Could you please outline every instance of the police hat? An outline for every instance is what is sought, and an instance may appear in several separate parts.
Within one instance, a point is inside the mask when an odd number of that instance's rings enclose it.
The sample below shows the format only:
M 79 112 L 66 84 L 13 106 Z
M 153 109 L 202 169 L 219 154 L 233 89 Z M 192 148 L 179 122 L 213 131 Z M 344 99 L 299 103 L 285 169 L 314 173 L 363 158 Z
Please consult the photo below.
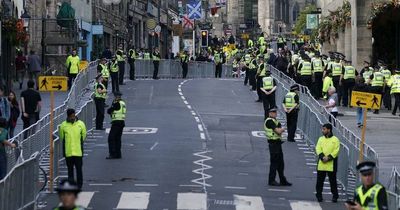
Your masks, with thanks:
M 122 95 L 122 93 L 118 91 L 116 92 L 114 92 L 114 96 L 117 97 L 121 97 Z
M 269 108 L 269 112 L 277 112 L 277 108 L 275 107 L 270 109 Z
M 293 84 L 290 88 L 291 91 L 299 90 L 299 87 L 296 83 L 294 86 Z
M 66 180 L 62 180 L 59 185 L 55 190 L 60 193 L 63 192 L 70 192 L 79 193 L 81 191 L 77 185 L 74 181 Z
M 356 167 L 356 168 L 361 174 L 366 175 L 372 173 L 373 170 L 376 166 L 375 162 L 369 161 L 365 161 L 361 163 L 359 163 Z

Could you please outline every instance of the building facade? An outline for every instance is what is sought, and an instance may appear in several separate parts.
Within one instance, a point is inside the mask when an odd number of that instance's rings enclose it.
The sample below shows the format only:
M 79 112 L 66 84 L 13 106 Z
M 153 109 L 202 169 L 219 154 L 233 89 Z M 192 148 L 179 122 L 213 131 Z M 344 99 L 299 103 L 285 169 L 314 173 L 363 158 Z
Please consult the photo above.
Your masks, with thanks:
M 236 35 L 245 34 L 249 34 L 253 32 L 258 28 L 259 10 L 258 0 L 227 0 L 227 23 L 232 30 L 232 34 Z M 265 6 L 262 7 L 265 9 Z

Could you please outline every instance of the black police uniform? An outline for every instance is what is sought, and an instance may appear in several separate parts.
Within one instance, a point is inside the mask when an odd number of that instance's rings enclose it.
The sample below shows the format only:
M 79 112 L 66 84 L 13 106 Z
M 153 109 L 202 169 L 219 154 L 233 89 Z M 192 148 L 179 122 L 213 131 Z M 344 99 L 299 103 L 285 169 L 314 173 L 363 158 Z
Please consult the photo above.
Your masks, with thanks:
M 96 129 L 101 130 L 103 129 L 104 116 L 105 112 L 105 98 L 95 96 L 94 99 L 95 104 L 96 108 Z M 95 87 L 95 92 L 98 89 L 104 90 L 104 87 L 101 85 L 97 83 Z
M 299 107 L 295 108 L 289 113 L 286 113 L 287 125 L 287 129 L 288 135 L 287 140 L 291 142 L 295 142 L 295 135 L 297 127 L 297 123 L 298 119 Z M 294 97 L 295 103 L 298 104 L 299 104 L 299 97 L 297 93 Z M 286 100 L 284 97 L 283 104 L 285 104 Z
M 109 150 L 109 157 L 106 158 L 110 159 L 121 158 L 121 140 L 123 132 L 123 128 L 125 127 L 125 121 L 123 120 L 114 120 L 113 119 L 112 124 L 108 138 Z M 107 113 L 111 115 L 115 111 L 120 110 L 121 106 L 119 102 L 121 100 L 114 100 L 112 105 L 107 111 Z

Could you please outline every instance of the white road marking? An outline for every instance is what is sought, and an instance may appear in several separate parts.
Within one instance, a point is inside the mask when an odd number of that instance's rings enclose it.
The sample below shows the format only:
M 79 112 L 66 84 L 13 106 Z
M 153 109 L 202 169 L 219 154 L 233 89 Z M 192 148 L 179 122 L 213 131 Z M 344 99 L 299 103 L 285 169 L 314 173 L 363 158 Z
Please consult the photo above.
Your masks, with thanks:
M 303 153 L 310 154 L 316 154 L 312 151 L 303 151 Z
M 186 101 L 182 101 L 187 105 L 190 104 L 185 100 Z
M 187 105 L 188 110 L 189 109 L 191 109 L 193 108 L 189 105 Z
M 152 85 L 150 90 L 149 103 L 150 104 L 152 104 L 153 95 L 154 91 L 154 86 Z
M 135 184 L 136 187 L 156 187 L 160 185 L 157 184 Z
M 182 100 L 186 100 L 187 99 L 183 96 L 181 96 Z
M 149 149 L 152 150 L 160 143 L 156 142 L 155 141 L 154 145 Z
M 206 138 L 204 133 L 200 133 L 200 138 L 203 140 L 207 139 Z
M 311 148 L 307 147 L 299 147 L 300 150 L 309 150 Z
M 78 198 L 77 203 L 76 201 L 77 205 L 81 206 L 85 208 L 88 208 L 89 205 L 91 200 L 92 199 L 95 192 L 80 192 Z
M 89 186 L 111 186 L 114 184 L 110 183 L 93 183 L 89 184 Z
M 316 166 L 318 164 L 316 163 L 308 163 L 307 161 L 306 165 L 312 166 Z
M 149 192 L 122 192 L 119 202 L 116 208 L 117 209 L 147 209 L 148 207 L 149 202 L 150 194 Z
M 178 91 L 181 92 L 182 92 L 181 88 L 178 88 Z
M 200 120 L 199 117 L 195 117 L 196 122 L 198 122 L 199 124 Z
M 246 173 L 238 173 L 239 176 L 248 176 L 250 174 Z
M 248 196 L 234 195 L 234 203 L 236 207 L 236 210 L 261 210 L 265 209 L 264 206 L 264 204 L 261 197 L 257 196 Z
M 226 186 L 223 188 L 228 189 L 233 189 L 244 190 L 248 188 L 244 187 L 232 186 Z
M 281 189 L 269 188 L 268 191 L 277 192 L 290 192 L 290 190 L 285 189 Z
M 204 130 L 202 125 L 200 124 L 198 124 L 198 128 L 200 132 L 203 132 Z
M 179 185 L 179 187 L 203 187 L 200 185 Z
M 177 93 L 182 96 L 184 94 L 181 92 Z
M 311 210 L 322 210 L 322 209 L 318 202 L 314 202 L 298 201 L 289 201 L 291 206 L 292 210 L 306 210 L 304 209 Z
M 180 210 L 206 210 L 207 208 L 207 195 L 204 193 L 178 193 L 177 198 L 177 209 Z

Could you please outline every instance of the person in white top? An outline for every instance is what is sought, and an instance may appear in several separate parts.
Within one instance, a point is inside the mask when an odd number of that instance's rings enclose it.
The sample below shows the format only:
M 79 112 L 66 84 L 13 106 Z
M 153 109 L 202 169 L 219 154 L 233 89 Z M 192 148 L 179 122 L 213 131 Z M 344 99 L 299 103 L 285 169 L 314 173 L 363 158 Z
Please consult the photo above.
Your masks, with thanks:
M 330 87 L 328 90 L 329 99 L 327 100 L 327 104 L 325 106 L 332 115 L 336 118 L 338 114 L 337 102 L 338 98 L 335 87 Z

